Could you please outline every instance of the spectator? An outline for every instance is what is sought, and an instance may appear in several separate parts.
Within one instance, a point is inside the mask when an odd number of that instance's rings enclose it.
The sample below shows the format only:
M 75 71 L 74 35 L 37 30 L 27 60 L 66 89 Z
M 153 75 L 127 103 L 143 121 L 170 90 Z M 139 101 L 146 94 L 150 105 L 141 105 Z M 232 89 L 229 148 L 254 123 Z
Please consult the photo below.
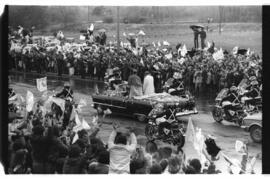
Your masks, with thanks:
M 109 172 L 110 155 L 108 151 L 105 150 L 105 151 L 99 153 L 97 162 L 94 162 L 90 164 L 88 169 L 88 173 L 93 174 L 108 174 Z
M 153 76 L 151 75 L 149 71 L 146 71 L 145 74 L 143 85 L 143 94 L 146 95 L 150 95 L 155 93 L 154 80 Z
M 114 125 L 113 127 L 114 129 L 111 134 L 109 138 L 108 145 L 108 149 L 110 153 L 110 162 L 109 173 L 116 173 L 120 174 L 125 173 L 130 173 L 130 157 L 136 148 L 137 143 L 135 134 L 131 131 L 130 132 L 131 143 L 129 146 L 127 143 L 127 136 L 123 133 L 118 133 L 118 135 L 116 130 L 118 126 Z

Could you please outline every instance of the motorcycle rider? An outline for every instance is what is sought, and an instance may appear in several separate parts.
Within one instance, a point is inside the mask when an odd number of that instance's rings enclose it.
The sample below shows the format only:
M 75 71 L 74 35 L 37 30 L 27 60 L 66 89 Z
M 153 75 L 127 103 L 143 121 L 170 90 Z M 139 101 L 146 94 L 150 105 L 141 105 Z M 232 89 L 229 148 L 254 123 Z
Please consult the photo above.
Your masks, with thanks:
M 168 93 L 172 95 L 183 95 L 184 91 L 184 86 L 182 76 L 182 74 L 178 72 L 175 72 L 173 76 L 172 86 L 171 84 L 169 87 Z
M 121 74 L 121 72 L 119 68 L 117 67 L 113 69 L 113 74 L 108 77 L 109 83 L 109 87 L 113 90 L 117 89 L 116 88 L 116 85 L 118 85 L 122 83 Z
M 65 84 L 64 82 L 64 87 L 62 91 L 59 93 L 54 96 L 57 97 L 70 101 L 74 100 L 73 99 L 73 91 L 70 86 L 70 83 L 66 82 Z
M 256 99 L 260 98 L 260 92 L 259 85 L 258 81 L 251 81 L 250 85 L 250 89 L 245 93 L 244 92 L 244 96 L 248 97 L 250 99 L 246 99 L 246 103 L 250 106 L 250 105 L 255 106 L 256 104 L 257 99 L 256 101 Z
M 232 86 L 229 90 L 229 91 L 226 97 L 224 97 L 221 101 L 221 103 L 224 109 L 225 115 L 226 116 L 233 117 L 235 113 L 236 109 L 236 105 L 241 103 L 240 102 L 239 97 L 237 92 L 237 88 L 236 86 Z M 226 104 L 226 102 L 229 102 L 229 104 Z M 230 112 L 231 111 L 233 112 Z

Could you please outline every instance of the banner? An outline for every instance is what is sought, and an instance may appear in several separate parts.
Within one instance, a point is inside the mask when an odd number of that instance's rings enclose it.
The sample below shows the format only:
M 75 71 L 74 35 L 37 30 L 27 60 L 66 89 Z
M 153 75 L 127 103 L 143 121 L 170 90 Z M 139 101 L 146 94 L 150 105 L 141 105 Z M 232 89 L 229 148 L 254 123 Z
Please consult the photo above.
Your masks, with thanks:
M 47 77 L 42 78 L 36 79 L 37 85 L 37 89 L 41 92 L 48 90 L 47 89 Z

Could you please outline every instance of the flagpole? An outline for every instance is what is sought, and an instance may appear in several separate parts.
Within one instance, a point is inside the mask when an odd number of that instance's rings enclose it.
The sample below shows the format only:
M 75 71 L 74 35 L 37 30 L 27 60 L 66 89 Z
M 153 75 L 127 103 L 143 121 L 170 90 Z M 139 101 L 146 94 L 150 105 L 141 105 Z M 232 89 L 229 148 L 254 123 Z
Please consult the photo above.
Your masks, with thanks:
M 120 37 L 119 32 L 119 27 L 120 29 L 119 25 L 120 27 L 119 22 L 119 6 L 117 6 L 117 52 L 119 56 L 119 50 L 120 42 L 120 38 L 119 35 Z

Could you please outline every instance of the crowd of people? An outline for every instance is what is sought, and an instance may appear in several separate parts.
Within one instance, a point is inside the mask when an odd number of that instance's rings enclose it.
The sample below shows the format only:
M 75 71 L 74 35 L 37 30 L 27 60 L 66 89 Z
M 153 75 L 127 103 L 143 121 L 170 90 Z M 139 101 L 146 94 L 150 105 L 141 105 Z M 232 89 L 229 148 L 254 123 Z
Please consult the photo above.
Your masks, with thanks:
M 85 129 L 75 130 L 75 124 L 77 119 L 72 119 L 65 128 L 54 114 L 49 112 L 44 115 L 40 108 L 41 106 L 38 102 L 31 112 L 28 113 L 25 119 L 18 123 L 17 119 L 10 120 L 9 127 L 8 160 L 8 173 L 13 174 L 108 174 L 160 174 L 164 173 L 171 174 L 211 174 L 222 173 L 216 168 L 215 163 L 217 159 L 210 160 L 205 164 L 198 158 L 188 158 L 182 148 L 178 148 L 167 146 L 160 147 L 153 141 L 143 141 L 136 137 L 136 133 L 132 127 L 123 128 L 115 122 L 111 126 L 112 131 L 107 142 L 103 142 L 98 135 L 104 124 L 100 121 L 91 124 L 91 129 Z M 238 173 L 245 173 L 248 160 L 248 151 L 242 157 L 241 165 L 239 165 Z M 235 169 L 229 168 L 229 173 L 235 173 Z M 217 154 L 220 148 L 215 153 L 213 146 L 212 149 L 207 150 Z M 211 142 L 217 146 L 213 140 Z
M 225 87 L 237 86 L 243 79 L 247 79 L 252 76 L 256 76 L 260 85 L 261 83 L 262 61 L 259 55 L 249 50 L 241 49 L 230 51 L 223 50 L 221 59 L 214 58 L 214 54 L 220 51 L 216 48 L 214 42 L 203 49 L 192 49 L 183 53 L 180 51 L 184 44 L 178 44 L 176 48 L 168 46 L 158 46 L 157 48 L 151 45 L 144 45 L 133 48 L 130 44 L 127 46 L 122 45 L 118 54 L 116 46 L 111 43 L 102 45 L 98 43 L 93 43 L 89 45 L 80 46 L 79 48 L 71 48 L 72 44 L 64 42 L 60 44 L 49 48 L 45 45 L 41 46 L 36 45 L 30 48 L 23 48 L 17 49 L 13 47 L 14 39 L 10 39 L 9 64 L 9 69 L 13 69 L 24 72 L 36 72 L 42 74 L 49 72 L 58 73 L 58 75 L 67 74 L 71 76 L 78 75 L 82 78 L 87 77 L 103 81 L 107 74 L 115 68 L 121 69 L 121 80 L 127 81 L 130 76 L 135 68 L 139 77 L 143 80 L 145 72 L 149 71 L 154 78 L 155 92 L 161 92 L 163 86 L 168 79 L 173 77 L 174 72 L 178 72 L 186 87 L 196 92 L 212 89 L 219 90 Z
M 237 49 L 230 52 L 222 50 L 222 55 L 216 58 L 216 54 L 220 52 L 213 43 L 202 49 L 184 49 L 185 45 L 179 44 L 174 48 L 167 45 L 155 47 L 150 45 L 145 45 L 138 47 L 121 45 L 119 54 L 115 45 L 93 43 L 72 48 L 72 44 L 63 41 L 59 44 L 49 48 L 45 45 L 36 45 L 22 44 L 10 37 L 9 68 L 24 72 L 36 72 L 42 74 L 49 72 L 57 73 L 59 77 L 63 74 L 74 75 L 79 75 L 83 78 L 88 77 L 103 81 L 114 75 L 120 81 L 127 81 L 130 87 L 130 97 L 161 92 L 168 79 L 173 78 L 181 81 L 185 88 L 196 93 L 200 93 L 204 90 L 219 90 L 226 87 L 236 86 L 244 79 L 256 78 L 257 84 L 261 86 L 262 60 L 258 55 L 248 50 Z M 9 138 L 8 173 L 15 174 L 31 173 L 36 174 L 106 174 L 115 173 L 120 174 L 124 173 L 137 174 L 160 174 L 164 173 L 177 174 L 206 174 L 221 173 L 215 166 L 215 160 L 208 160 L 207 164 L 196 158 L 188 158 L 182 148 L 164 147 L 157 146 L 155 142 L 149 141 L 143 144 L 138 142 L 133 128 L 123 128 L 116 124 L 112 124 L 112 132 L 107 142 L 102 141 L 98 136 L 102 126 L 101 122 L 93 124 L 89 129 L 75 130 L 78 118 L 74 117 L 64 124 L 53 111 L 42 112 L 42 102 L 38 104 L 20 120 L 16 118 L 9 121 Z M 247 155 L 247 150 L 241 161 L 239 173 L 246 173 Z M 228 173 L 235 173 L 231 168 Z M 70 94 L 69 89 L 64 95 Z

